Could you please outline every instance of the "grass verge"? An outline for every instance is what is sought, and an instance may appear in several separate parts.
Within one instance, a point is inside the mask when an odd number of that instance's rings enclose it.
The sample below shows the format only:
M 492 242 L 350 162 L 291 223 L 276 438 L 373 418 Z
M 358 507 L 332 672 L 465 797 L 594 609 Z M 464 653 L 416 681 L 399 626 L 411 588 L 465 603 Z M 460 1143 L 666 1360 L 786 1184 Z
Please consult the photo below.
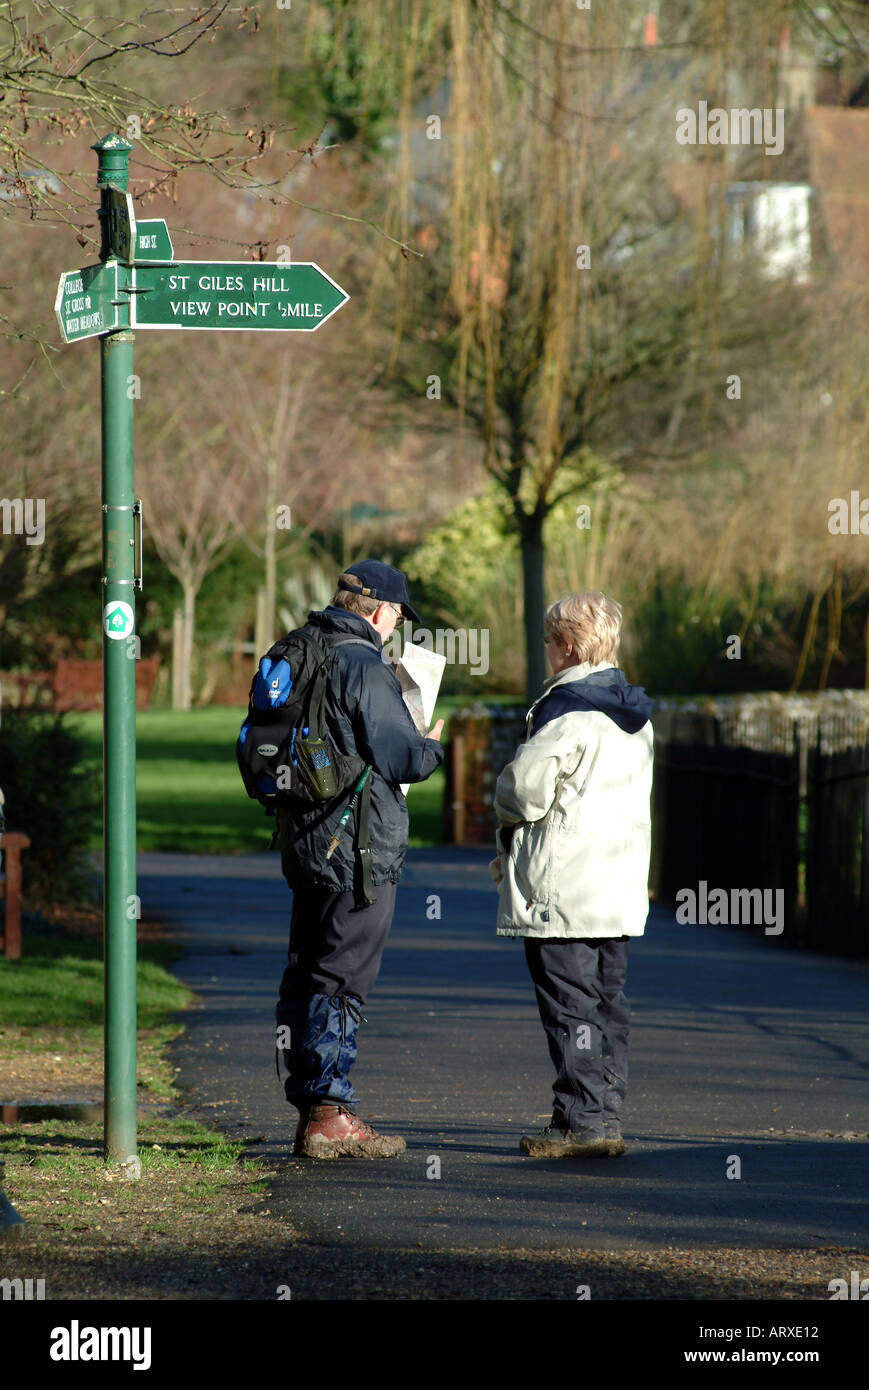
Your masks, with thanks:
M 196 1275 L 209 1261 L 203 1255 L 217 1248 L 239 1252 L 267 1224 L 242 1209 L 259 1198 L 270 1176 L 260 1163 L 243 1159 L 243 1145 L 187 1117 L 171 1104 L 178 1097 L 166 1048 L 184 1027 L 168 1016 L 190 1004 L 193 994 L 165 968 L 178 949 L 162 941 L 143 941 L 138 966 L 138 1150 L 143 1172 L 140 1181 L 127 1182 L 104 1163 L 102 1120 L 42 1119 L 4 1123 L 0 1128 L 0 1150 L 5 1164 L 4 1191 L 27 1223 L 19 1236 L 0 1243 L 2 1277 L 46 1279 L 46 1298 L 125 1298 L 142 1296 L 137 1267 L 154 1269 L 159 1298 L 161 1268 L 171 1272 L 172 1296 L 214 1295 L 210 1284 Z M 69 1100 L 100 1102 L 103 1082 L 103 968 L 100 942 L 62 932 L 47 934 L 36 925 L 24 934 L 24 955 L 20 961 L 0 960 L 0 1098 L 6 1105 Z
M 184 712 L 152 710 L 137 713 L 137 846 L 140 851 L 178 851 L 192 853 L 247 853 L 267 849 L 274 823 L 258 804 L 246 796 L 235 761 L 235 742 L 245 711 L 239 707 L 213 707 Z M 441 819 L 445 780 L 443 765 L 427 781 L 411 786 L 408 795 L 411 848 L 441 844 Z M 90 761 L 101 762 L 102 714 L 98 712 L 68 716 L 87 744 Z M 449 719 L 451 712 L 472 702 L 466 697 L 450 696 L 438 701 L 434 717 Z M 92 850 L 99 851 L 102 841 L 101 811 L 95 810 L 90 827 Z
M 97 1100 L 102 1084 L 104 1002 L 102 944 L 98 939 L 71 935 L 60 930 L 48 935 L 39 920 L 27 919 L 23 935 L 23 955 L 19 961 L 0 960 L 0 1101 L 9 1102 L 88 1095 Z M 137 967 L 138 1085 L 151 1097 L 169 1099 L 174 1095 L 173 1072 L 165 1054 L 169 1042 L 183 1031 L 183 1025 L 169 1019 L 169 1015 L 190 1005 L 192 993 L 165 968 L 179 950 L 168 942 L 140 941 Z

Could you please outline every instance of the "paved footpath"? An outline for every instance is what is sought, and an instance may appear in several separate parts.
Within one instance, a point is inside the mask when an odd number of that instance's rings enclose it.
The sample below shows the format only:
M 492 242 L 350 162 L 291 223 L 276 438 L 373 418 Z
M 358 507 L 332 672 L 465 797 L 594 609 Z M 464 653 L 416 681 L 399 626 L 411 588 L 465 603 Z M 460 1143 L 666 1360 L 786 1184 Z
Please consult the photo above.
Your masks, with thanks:
M 866 1026 L 869 966 L 789 949 L 741 928 L 677 925 L 671 913 L 653 907 L 645 937 L 631 946 L 627 992 L 633 1008 L 625 1156 L 618 1159 L 539 1161 L 521 1156 L 518 1137 L 548 1120 L 553 1078 L 520 942 L 494 937 L 495 893 L 486 869 L 488 850 L 442 848 L 409 853 L 381 975 L 366 1008 L 355 1078 L 363 1116 L 407 1139 L 407 1152 L 395 1161 L 319 1163 L 290 1156 L 296 1112 L 287 1105 L 275 1074 L 273 1009 L 286 954 L 290 899 L 275 853 L 233 857 L 150 854 L 140 855 L 139 888 L 145 914 L 163 914 L 188 951 L 175 972 L 198 993 L 199 1004 L 182 1016 L 188 1030 L 172 1050 L 193 1114 L 239 1138 L 278 1169 L 267 1207 L 318 1246 L 385 1250 L 402 1248 L 540 1251 L 575 1246 L 605 1250 L 713 1247 L 865 1247 L 869 1204 L 869 1031 Z M 435 893 L 440 898 L 440 921 L 428 917 Z

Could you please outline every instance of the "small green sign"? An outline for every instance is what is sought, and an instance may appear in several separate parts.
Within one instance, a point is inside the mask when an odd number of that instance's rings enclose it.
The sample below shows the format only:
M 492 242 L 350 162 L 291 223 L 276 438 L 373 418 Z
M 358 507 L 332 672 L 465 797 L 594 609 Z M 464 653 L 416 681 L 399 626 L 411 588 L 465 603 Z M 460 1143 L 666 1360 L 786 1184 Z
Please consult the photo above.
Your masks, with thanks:
M 165 219 L 139 220 L 136 224 L 135 261 L 137 265 L 150 262 L 171 262 L 173 258 L 173 246 Z
M 350 299 L 348 294 L 314 263 L 221 262 L 217 263 L 183 261 L 166 267 L 138 266 L 133 270 L 131 327 L 135 329 L 156 328 L 250 330 L 278 331 L 283 330 L 314 331 Z
M 112 185 L 108 185 L 102 188 L 100 214 L 102 223 L 103 243 L 100 254 L 104 260 L 113 255 L 125 262 L 131 262 L 131 254 L 136 242 L 136 222 L 131 195 Z
M 116 261 L 63 273 L 60 278 L 55 303 L 55 309 L 62 336 L 67 343 L 108 332 L 119 327 L 118 280 L 118 269 Z

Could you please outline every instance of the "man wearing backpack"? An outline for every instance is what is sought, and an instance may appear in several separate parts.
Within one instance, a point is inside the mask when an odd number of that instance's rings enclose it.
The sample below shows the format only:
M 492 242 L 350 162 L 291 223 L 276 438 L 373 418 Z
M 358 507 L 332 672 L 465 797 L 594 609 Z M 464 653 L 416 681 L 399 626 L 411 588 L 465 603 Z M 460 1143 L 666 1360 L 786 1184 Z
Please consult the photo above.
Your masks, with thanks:
M 323 726 L 338 754 L 359 758 L 370 770 L 361 789 L 357 780 L 352 815 L 341 823 L 355 792 L 352 785 L 322 804 L 277 805 L 283 871 L 293 895 L 289 950 L 276 1011 L 278 1043 L 287 1071 L 285 1097 L 301 1112 L 293 1152 L 310 1157 L 392 1157 L 405 1149 L 404 1139 L 379 1134 L 354 1112 L 358 1099 L 348 1075 L 356 1057 L 356 1036 L 362 1006 L 377 976 L 394 911 L 397 887 L 408 844 L 408 811 L 399 784 L 425 781 L 444 759 L 441 719 L 425 737 L 417 730 L 403 699 L 397 677 L 382 649 L 401 617 L 421 621 L 409 602 L 406 575 L 385 563 L 368 559 L 341 575 L 331 605 L 309 614 L 304 630 L 315 629 L 328 646 L 337 641 L 328 671 L 322 709 Z

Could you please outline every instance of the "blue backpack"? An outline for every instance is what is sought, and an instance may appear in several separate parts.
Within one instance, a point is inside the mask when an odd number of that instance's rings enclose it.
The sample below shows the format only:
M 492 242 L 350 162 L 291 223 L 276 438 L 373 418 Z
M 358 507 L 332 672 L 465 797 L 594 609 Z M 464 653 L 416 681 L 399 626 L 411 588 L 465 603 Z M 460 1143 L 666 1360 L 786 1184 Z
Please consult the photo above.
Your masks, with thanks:
M 358 755 L 342 755 L 327 732 L 323 718 L 324 697 L 336 646 L 354 643 L 370 646 L 362 637 L 327 638 L 316 626 L 296 629 L 277 641 L 261 660 L 250 689 L 248 713 L 241 726 L 236 748 L 238 766 L 248 795 L 270 809 L 281 803 L 321 804 L 342 794 L 357 782 L 366 765 Z

